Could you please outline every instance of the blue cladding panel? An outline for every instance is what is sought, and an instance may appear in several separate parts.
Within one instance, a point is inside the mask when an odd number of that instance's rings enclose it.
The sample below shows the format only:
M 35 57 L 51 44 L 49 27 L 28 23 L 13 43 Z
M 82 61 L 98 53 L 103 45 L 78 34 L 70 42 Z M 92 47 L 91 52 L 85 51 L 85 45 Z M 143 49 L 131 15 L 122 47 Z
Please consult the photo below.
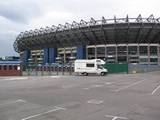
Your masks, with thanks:
M 55 59 L 57 55 L 57 49 L 55 48 L 49 48 L 49 63 L 55 63 Z
M 28 66 L 28 60 L 30 57 L 30 50 L 27 49 L 24 51 L 23 62 L 22 64 L 26 66 L 27 64 Z
M 44 50 L 44 56 L 43 63 L 45 64 L 49 62 L 48 60 L 49 58 L 49 50 L 50 49 L 46 48 Z
M 80 45 L 82 46 L 77 46 L 77 59 L 86 59 L 86 46 Z

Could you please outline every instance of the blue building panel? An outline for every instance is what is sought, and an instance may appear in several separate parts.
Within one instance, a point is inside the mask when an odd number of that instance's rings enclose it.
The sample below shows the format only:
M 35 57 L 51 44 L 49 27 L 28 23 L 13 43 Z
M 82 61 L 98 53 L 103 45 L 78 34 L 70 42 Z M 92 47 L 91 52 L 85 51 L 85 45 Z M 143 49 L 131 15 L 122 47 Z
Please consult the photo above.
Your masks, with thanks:
M 21 63 L 21 61 L 0 61 L 0 65 L 20 65 Z
M 77 47 L 77 59 L 86 59 L 86 46 L 82 45 L 78 46 Z
M 49 63 L 55 63 L 55 59 L 57 55 L 57 49 L 55 48 L 49 48 Z
M 30 50 L 26 49 L 24 52 L 23 59 L 23 63 L 21 64 L 25 65 L 28 65 L 28 60 L 30 57 Z
M 48 61 L 49 57 L 49 48 L 45 48 L 44 51 L 44 53 L 43 64 L 46 64 L 50 61 Z

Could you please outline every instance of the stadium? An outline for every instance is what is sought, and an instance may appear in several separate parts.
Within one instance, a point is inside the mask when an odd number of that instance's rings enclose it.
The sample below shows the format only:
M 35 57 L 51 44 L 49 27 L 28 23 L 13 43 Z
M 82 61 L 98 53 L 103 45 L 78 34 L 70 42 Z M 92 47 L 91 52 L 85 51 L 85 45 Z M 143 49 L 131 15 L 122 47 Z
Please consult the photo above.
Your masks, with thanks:
M 24 66 L 29 65 L 41 65 L 57 63 L 60 64 L 65 64 L 72 63 L 76 59 L 102 59 L 106 61 L 106 63 L 126 63 L 133 67 L 134 65 L 139 66 L 143 69 L 149 69 L 147 68 L 155 69 L 159 69 L 160 61 L 160 18 L 156 18 L 152 15 L 144 19 L 141 15 L 135 18 L 129 18 L 127 14 L 127 16 L 123 18 L 116 18 L 116 16 L 112 19 L 107 19 L 103 16 L 102 19 L 98 20 L 91 18 L 89 22 L 82 20 L 79 23 L 74 21 L 70 24 L 71 23 L 66 23 L 62 25 L 47 27 L 33 30 L 22 32 L 18 35 L 14 43 L 14 47 L 15 51 L 19 53 Z

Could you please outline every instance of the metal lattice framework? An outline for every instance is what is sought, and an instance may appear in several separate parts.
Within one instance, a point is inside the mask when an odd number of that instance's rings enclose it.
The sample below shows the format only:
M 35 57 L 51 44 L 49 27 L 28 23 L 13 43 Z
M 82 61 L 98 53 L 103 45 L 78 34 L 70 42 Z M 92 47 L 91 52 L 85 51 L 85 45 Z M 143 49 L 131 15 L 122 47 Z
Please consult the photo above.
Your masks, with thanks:
M 160 43 L 160 18 L 156 18 L 155 19 L 153 15 L 151 15 L 147 18 L 142 18 L 141 14 L 136 18 L 129 18 L 128 15 L 124 18 L 116 18 L 116 16 L 115 15 L 113 19 L 105 19 L 103 16 L 101 20 L 94 20 L 92 17 L 89 22 L 82 20 L 78 23 L 74 21 L 73 20 L 72 24 L 66 22 L 64 26 L 60 24 L 58 26 L 54 26 L 43 28 L 28 31 L 22 32 L 18 35 L 14 43 L 14 48 L 16 52 L 20 52 L 25 50 L 26 49 L 39 49 L 51 47 L 65 47 L 81 45 L 85 44 L 86 45 L 105 44 L 134 43 Z

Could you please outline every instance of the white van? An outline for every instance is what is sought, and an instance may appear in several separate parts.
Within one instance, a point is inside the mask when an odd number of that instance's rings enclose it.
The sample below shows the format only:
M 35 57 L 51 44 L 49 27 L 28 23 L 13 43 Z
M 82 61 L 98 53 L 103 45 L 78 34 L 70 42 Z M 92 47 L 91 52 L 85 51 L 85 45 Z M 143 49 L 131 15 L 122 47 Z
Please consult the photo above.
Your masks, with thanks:
M 88 75 L 89 73 L 93 73 L 98 74 L 103 76 L 109 71 L 102 66 L 106 63 L 102 60 L 100 59 L 93 59 L 91 60 L 75 60 L 74 67 L 74 71 L 75 73 L 79 73 L 84 75 Z

